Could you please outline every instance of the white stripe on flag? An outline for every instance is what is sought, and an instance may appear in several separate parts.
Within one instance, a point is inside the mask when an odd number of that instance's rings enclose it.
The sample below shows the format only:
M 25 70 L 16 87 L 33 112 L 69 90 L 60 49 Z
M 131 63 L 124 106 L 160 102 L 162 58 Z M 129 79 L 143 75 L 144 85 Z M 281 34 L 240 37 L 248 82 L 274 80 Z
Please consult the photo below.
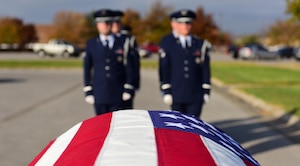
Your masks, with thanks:
M 241 158 L 229 150 L 222 146 L 210 139 L 203 136 L 200 136 L 200 137 L 206 146 L 208 150 L 213 158 L 216 164 L 216 165 L 221 166 L 225 165 L 228 166 L 245 166 L 245 164 Z
M 64 151 L 72 140 L 75 135 L 80 127 L 82 123 L 83 122 L 79 123 L 67 131 L 56 139 L 55 141 L 49 148 L 41 158 L 35 165 L 38 166 L 50 165 L 54 165 Z
M 154 131 L 154 127 L 149 114 L 148 111 L 142 110 L 132 110 L 130 111 L 121 111 L 113 112 L 112 120 L 110 130 L 98 157 L 97 157 L 95 165 L 107 166 L 105 165 L 139 166 L 143 165 L 152 166 L 157 165 L 157 155 L 155 138 Z

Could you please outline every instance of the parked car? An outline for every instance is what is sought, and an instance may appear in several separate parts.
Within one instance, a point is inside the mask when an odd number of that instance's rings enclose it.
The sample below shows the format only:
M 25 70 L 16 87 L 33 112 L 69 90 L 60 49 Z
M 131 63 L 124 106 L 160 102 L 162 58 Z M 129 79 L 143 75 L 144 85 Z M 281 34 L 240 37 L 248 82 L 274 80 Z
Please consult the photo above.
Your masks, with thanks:
M 281 58 L 290 58 L 294 57 L 294 48 L 292 47 L 281 47 L 283 48 L 279 48 L 277 51 L 277 52 Z
M 80 55 L 81 51 L 79 47 L 64 40 L 60 39 L 52 39 L 47 43 L 32 43 L 30 46 L 31 49 L 41 57 L 50 56 L 57 56 L 57 55 L 61 56 L 65 58 L 72 56 L 78 57 Z
M 256 43 L 252 44 L 246 44 L 244 47 L 240 48 L 239 53 L 239 57 L 243 58 L 244 59 L 276 59 L 280 57 L 278 53 L 276 52 L 272 52 L 270 51 L 260 44 Z
M 159 46 L 157 44 L 151 43 L 146 43 L 148 44 L 144 44 L 139 47 L 138 50 L 140 57 L 145 58 L 151 56 L 153 54 L 158 53 L 159 49 Z
M 230 56 L 235 59 L 238 59 L 239 57 L 239 48 L 240 50 L 239 46 L 235 45 L 231 45 L 229 46 L 227 51 Z
M 298 47 L 294 49 L 294 56 L 296 60 L 300 61 L 300 47 Z
M 23 49 L 21 47 L 20 44 L 16 43 L 0 43 L 0 51 L 19 51 Z

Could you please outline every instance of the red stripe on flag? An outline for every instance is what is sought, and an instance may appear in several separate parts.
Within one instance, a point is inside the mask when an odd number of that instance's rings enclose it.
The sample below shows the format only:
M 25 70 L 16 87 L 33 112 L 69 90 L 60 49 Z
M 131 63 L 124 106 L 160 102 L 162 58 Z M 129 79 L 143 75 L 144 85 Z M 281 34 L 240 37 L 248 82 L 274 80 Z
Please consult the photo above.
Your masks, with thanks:
M 253 163 L 245 159 L 242 161 L 244 162 L 246 166 L 255 166 Z
M 211 166 L 216 165 L 214 161 L 206 147 L 200 138 L 200 136 L 196 134 L 166 129 L 157 129 L 156 127 L 155 131 L 158 157 L 158 166 L 180 166 L 185 165 L 192 166 L 207 165 Z
M 110 128 L 112 113 L 109 113 L 84 121 L 76 134 L 66 149 L 54 165 L 93 165 L 102 147 Z
M 34 166 L 41 158 L 49 148 L 55 141 L 56 140 L 51 140 L 53 141 L 50 141 L 46 147 L 31 161 L 32 162 L 27 165 L 29 166 Z

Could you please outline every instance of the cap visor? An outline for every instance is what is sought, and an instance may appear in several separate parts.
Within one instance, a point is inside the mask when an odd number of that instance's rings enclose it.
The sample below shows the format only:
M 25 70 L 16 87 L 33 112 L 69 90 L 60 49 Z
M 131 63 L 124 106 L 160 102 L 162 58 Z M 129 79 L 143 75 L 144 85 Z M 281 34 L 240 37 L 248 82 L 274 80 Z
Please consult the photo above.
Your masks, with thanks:
M 181 18 L 176 18 L 175 21 L 181 23 L 190 23 L 194 20 L 192 18 L 186 17 L 179 17 Z
M 110 22 L 114 20 L 110 17 L 96 17 L 95 20 L 95 22 Z

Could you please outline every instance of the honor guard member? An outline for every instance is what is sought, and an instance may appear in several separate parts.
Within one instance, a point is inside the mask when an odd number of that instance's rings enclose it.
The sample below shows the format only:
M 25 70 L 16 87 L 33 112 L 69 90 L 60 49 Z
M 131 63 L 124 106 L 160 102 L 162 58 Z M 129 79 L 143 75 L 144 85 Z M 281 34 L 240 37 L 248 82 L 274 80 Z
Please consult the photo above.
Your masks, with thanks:
M 190 34 L 192 26 L 192 23 L 196 16 L 194 12 L 189 10 L 181 10 L 171 14 L 170 16 L 173 32 L 163 37 L 160 43 L 159 73 L 160 79 L 160 87 L 163 94 L 163 100 L 166 104 L 170 105 L 172 110 L 180 111 L 185 114 L 192 115 L 199 117 L 201 113 L 203 103 L 208 102 L 210 91 L 210 65 L 209 48 L 210 44 L 205 40 L 200 39 Z
M 102 9 L 94 13 L 94 18 L 99 35 L 87 41 L 86 48 L 86 55 L 84 58 L 84 91 L 86 96 L 85 99 L 89 104 L 94 104 L 96 115 L 117 110 L 121 108 L 122 100 L 122 96 L 133 96 L 134 91 L 133 84 L 134 83 L 133 72 L 132 57 L 124 53 L 124 42 L 119 38 L 114 36 L 112 32 L 113 11 L 106 9 Z M 126 65 L 124 65 L 124 61 L 127 61 Z M 131 51 L 127 51 L 128 54 Z
M 130 27 L 124 26 L 122 25 L 121 20 L 124 14 L 122 11 L 116 10 L 114 12 L 114 17 L 112 25 L 112 31 L 115 35 L 116 37 L 121 39 L 124 43 L 124 49 L 125 57 L 127 54 L 132 57 L 133 61 L 130 65 L 134 66 L 133 68 L 134 70 L 129 74 L 133 73 L 134 81 L 132 85 L 125 85 L 129 87 L 126 88 L 130 88 L 134 89 L 134 92 L 138 90 L 140 87 L 140 58 L 138 53 L 138 49 L 135 37 L 131 35 L 130 34 Z M 133 109 L 133 102 L 135 93 L 132 93 L 132 95 L 128 95 L 124 94 L 123 99 L 123 101 L 121 109 Z M 127 65 L 128 62 L 124 61 L 124 65 Z

